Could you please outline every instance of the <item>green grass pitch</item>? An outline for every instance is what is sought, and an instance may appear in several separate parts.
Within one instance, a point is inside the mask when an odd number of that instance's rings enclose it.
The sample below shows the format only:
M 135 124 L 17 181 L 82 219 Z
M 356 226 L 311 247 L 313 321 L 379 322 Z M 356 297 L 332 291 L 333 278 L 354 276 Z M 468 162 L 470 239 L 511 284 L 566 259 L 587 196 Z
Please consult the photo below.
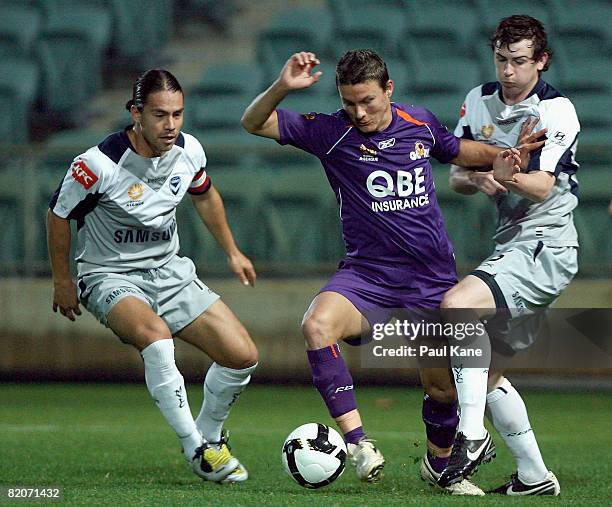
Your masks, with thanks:
M 420 413 L 421 392 L 411 388 L 361 388 L 356 392 L 369 436 L 376 439 L 387 460 L 383 479 L 377 484 L 360 484 L 350 466 L 334 484 L 316 491 L 303 490 L 281 469 L 280 450 L 285 437 L 292 429 L 306 422 L 332 423 L 316 391 L 311 387 L 252 386 L 243 394 L 228 422 L 233 450 L 252 475 L 245 484 L 222 486 L 202 481 L 192 474 L 179 451 L 178 441 L 152 402 L 144 385 L 34 384 L 30 385 L 0 384 L 0 486 L 58 486 L 63 488 L 63 504 L 130 506 L 136 505 L 225 506 L 302 505 L 306 506 L 471 505 L 610 505 L 612 472 L 610 464 L 612 403 L 608 393 L 523 392 L 546 463 L 557 474 L 563 491 L 560 498 L 451 497 L 437 493 L 418 478 L 418 460 L 426 450 Z M 501 438 L 494 434 L 498 449 L 497 459 L 481 468 L 474 480 L 485 489 L 497 486 L 514 471 L 514 463 Z M 199 386 L 189 386 L 191 410 L 197 413 L 202 397 Z

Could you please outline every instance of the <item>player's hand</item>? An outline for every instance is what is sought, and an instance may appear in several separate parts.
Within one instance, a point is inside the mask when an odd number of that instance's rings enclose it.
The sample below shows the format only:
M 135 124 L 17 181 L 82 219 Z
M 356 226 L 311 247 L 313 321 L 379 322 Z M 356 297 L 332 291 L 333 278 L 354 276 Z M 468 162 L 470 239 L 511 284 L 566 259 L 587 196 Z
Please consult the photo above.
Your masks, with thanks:
M 468 172 L 468 179 L 479 191 L 489 196 L 493 196 L 499 193 L 507 193 L 507 189 L 495 180 L 492 170 L 486 172 L 474 171 Z
M 530 153 L 544 145 L 545 140 L 540 140 L 546 133 L 548 129 L 542 129 L 536 132 L 534 132 L 535 127 L 539 121 L 539 117 L 534 117 L 527 120 L 522 124 L 516 148 L 519 150 L 521 159 L 521 168 L 524 172 L 528 166 L 530 158 Z
M 76 286 L 71 278 L 70 280 L 54 282 L 53 297 L 53 303 L 52 308 L 55 313 L 59 308 L 60 314 L 75 322 L 75 315 L 81 315 L 77 293 Z
M 317 71 L 313 75 L 312 71 L 315 66 L 321 63 L 314 53 L 308 52 L 300 52 L 292 55 L 283 68 L 279 78 L 280 83 L 289 90 L 295 90 L 307 88 L 317 82 L 322 73 L 321 71 Z
M 228 257 L 228 262 L 232 271 L 237 275 L 241 282 L 243 284 L 247 286 L 254 286 L 256 279 L 256 273 L 252 263 L 242 252 L 238 251 Z
M 519 150 L 515 148 L 509 148 L 498 153 L 493 163 L 493 175 L 495 180 L 503 184 L 505 182 L 514 181 L 514 175 L 521 172 L 520 164 L 521 162 Z

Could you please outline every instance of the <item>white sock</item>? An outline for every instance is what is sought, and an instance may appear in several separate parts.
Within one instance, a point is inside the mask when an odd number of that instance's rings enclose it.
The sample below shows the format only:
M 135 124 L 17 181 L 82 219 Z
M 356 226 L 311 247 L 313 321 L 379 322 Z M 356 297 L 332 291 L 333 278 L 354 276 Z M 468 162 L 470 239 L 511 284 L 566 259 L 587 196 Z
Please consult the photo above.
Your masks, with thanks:
M 213 362 L 207 373 L 204 383 L 204 399 L 200 413 L 195 421 L 198 429 L 207 442 L 219 442 L 223 425 L 228 416 L 231 407 L 249 382 L 251 373 L 256 368 L 257 364 L 245 369 L 237 370 L 221 366 Z
M 531 428 L 525 404 L 520 395 L 506 378 L 503 384 L 487 395 L 487 407 L 489 411 L 491 421 L 509 448 L 517 463 L 519 479 L 526 484 L 533 484 L 543 481 L 546 477 L 548 471 L 543 461 L 534 433 Z
M 159 340 L 140 351 L 144 361 L 146 386 L 166 420 L 175 431 L 181 442 L 185 456 L 189 460 L 193 457 L 195 450 L 201 445 L 202 440 L 194 421 L 189 406 L 183 378 L 176 366 L 174 355 L 174 344 L 172 339 Z
M 482 439 L 486 434 L 486 430 L 484 426 L 484 420 L 487 392 L 488 368 L 464 368 L 460 365 L 453 364 L 452 369 L 454 376 L 460 410 L 460 419 L 458 427 L 458 431 L 463 433 L 467 439 L 474 440 Z

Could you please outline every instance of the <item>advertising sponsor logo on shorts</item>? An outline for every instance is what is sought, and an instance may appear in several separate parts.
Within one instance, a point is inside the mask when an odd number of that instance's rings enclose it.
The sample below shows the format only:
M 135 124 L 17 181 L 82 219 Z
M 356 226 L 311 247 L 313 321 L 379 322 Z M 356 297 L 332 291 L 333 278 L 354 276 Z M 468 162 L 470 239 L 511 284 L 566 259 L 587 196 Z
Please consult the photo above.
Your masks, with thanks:
M 86 189 L 90 189 L 98 180 L 98 178 L 85 163 L 83 160 L 78 160 L 72 163 L 71 170 L 72 177 Z

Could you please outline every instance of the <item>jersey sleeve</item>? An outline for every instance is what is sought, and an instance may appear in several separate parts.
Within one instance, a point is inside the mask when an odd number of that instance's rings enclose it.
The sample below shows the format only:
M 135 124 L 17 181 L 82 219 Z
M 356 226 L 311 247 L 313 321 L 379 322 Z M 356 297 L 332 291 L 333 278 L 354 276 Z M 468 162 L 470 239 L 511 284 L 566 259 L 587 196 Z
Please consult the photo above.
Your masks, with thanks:
M 459 113 L 459 120 L 453 134 L 459 138 L 473 140 L 474 138 L 471 129 L 470 121 L 475 102 L 481 95 L 479 86 L 471 90 L 465 98 L 461 106 Z
M 104 181 L 101 165 L 96 163 L 92 155 L 89 151 L 74 159 L 59 187 L 53 195 L 49 207 L 54 213 L 61 218 L 78 220 L 94 208 L 103 193 Z
M 459 154 L 460 140 L 457 136 L 453 134 L 443 125 L 440 122 L 433 113 L 429 113 L 430 116 L 427 123 L 434 139 L 431 155 L 442 163 L 446 163 L 453 159 Z
M 331 115 L 319 113 L 312 113 L 302 114 L 284 109 L 277 109 L 280 137 L 278 142 L 282 145 L 289 144 L 321 158 L 332 148 L 334 144 L 351 126 L 347 121 L 344 127 L 341 120 Z
M 201 195 L 206 193 L 212 187 L 212 181 L 206 170 L 207 162 L 207 158 L 204 149 L 198 140 L 192 136 L 186 136 L 186 147 L 190 156 L 193 161 L 196 172 L 187 190 L 191 195 Z
M 546 140 L 544 146 L 532 154 L 528 167 L 528 171 L 540 170 L 557 174 L 572 165 L 575 154 L 580 125 L 573 104 L 564 96 L 544 102 L 541 108 L 540 124 L 537 128 L 547 128 Z

